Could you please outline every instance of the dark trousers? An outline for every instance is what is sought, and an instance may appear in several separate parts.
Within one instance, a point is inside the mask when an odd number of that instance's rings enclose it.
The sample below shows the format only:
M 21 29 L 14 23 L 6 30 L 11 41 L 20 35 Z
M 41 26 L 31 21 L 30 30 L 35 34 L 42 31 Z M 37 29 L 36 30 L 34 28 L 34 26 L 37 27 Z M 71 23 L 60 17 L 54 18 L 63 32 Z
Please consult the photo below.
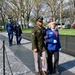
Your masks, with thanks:
M 17 44 L 20 44 L 22 37 L 21 35 L 16 35 L 16 38 Z
M 8 33 L 8 37 L 9 45 L 12 45 L 13 35 L 13 33 Z
M 59 51 L 49 51 L 48 49 L 47 53 L 48 51 L 48 57 L 47 61 L 48 63 L 48 71 L 50 72 L 54 72 L 58 71 L 58 67 L 59 59 Z M 54 54 L 54 61 L 53 63 L 52 57 Z

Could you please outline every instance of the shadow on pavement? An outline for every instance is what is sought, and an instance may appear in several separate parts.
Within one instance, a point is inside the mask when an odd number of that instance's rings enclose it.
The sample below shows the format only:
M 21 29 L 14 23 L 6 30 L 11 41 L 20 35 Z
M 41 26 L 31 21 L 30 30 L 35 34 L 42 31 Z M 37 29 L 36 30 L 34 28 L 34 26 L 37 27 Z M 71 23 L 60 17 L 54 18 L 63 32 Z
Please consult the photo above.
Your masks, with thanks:
M 27 42 L 25 43 L 21 43 L 21 45 L 30 44 L 32 42 Z
M 23 64 L 25 64 L 34 74 L 35 69 L 34 68 L 34 63 L 33 52 L 25 47 L 21 45 L 17 45 L 15 44 L 11 46 L 8 45 L 8 38 L 0 34 L 0 38 L 1 40 L 5 40 L 5 43 L 7 47 L 9 47 L 10 50 L 21 60 Z M 27 43 L 23 43 L 23 44 L 27 44 L 32 42 L 25 42 Z
M 73 61 L 69 61 L 65 63 L 59 65 L 60 74 L 61 73 L 65 71 L 74 67 L 75 67 L 75 60 L 71 60 Z M 71 75 L 72 75 L 72 74 L 68 74 Z M 73 74 L 73 75 L 74 75 L 75 74 Z
M 21 43 L 20 45 L 30 44 L 32 42 L 27 42 L 25 43 Z M 11 46 L 16 46 L 18 44 L 14 41 L 13 45 Z

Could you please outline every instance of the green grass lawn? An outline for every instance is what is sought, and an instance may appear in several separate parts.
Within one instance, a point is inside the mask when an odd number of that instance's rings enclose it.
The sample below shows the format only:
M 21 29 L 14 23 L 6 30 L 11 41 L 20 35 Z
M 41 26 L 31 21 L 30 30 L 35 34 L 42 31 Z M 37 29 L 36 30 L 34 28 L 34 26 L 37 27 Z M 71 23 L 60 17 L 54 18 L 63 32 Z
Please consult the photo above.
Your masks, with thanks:
M 5 32 L 7 30 L 3 29 L 0 29 L 0 32 Z
M 59 29 L 59 34 L 62 35 L 74 35 L 75 37 L 75 29 Z M 23 33 L 31 33 L 32 29 L 25 29 L 24 28 Z
M 59 29 L 59 34 L 62 35 L 71 35 L 75 36 L 75 29 Z M 23 29 L 22 32 L 25 33 L 31 33 L 32 29 L 33 28 L 28 28 L 30 29 Z M 7 30 L 2 30 L 2 32 L 5 32 Z M 1 33 L 1 29 L 0 31 Z
M 75 37 L 75 29 L 59 29 L 59 34 L 62 35 L 74 35 Z
M 28 28 L 30 29 L 23 29 L 22 32 L 25 33 L 31 33 L 32 29 L 33 28 Z

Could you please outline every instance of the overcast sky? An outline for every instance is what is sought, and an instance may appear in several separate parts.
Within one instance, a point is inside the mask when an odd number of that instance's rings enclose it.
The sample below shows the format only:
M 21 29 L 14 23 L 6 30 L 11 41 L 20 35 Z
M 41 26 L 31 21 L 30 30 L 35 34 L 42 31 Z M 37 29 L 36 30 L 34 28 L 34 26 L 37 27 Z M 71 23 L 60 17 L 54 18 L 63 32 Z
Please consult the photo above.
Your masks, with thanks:
M 67 2 L 70 0 L 63 0 Z

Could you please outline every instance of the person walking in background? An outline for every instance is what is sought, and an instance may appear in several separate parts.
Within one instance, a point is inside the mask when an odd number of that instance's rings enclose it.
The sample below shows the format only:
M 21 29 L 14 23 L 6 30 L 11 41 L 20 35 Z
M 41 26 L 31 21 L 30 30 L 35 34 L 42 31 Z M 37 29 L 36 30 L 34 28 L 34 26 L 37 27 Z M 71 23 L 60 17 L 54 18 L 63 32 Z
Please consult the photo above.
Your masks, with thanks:
M 47 75 L 47 63 L 46 58 L 47 60 L 46 55 L 46 51 L 45 47 L 44 38 L 45 28 L 41 25 L 43 25 L 43 18 L 42 17 L 38 17 L 36 20 L 36 26 L 33 28 L 32 33 L 32 47 L 34 58 L 35 65 L 36 75 L 41 75 L 42 72 L 42 75 Z M 40 66 L 40 57 L 42 61 L 42 71 L 41 73 Z
M 48 30 L 47 28 L 45 32 L 45 37 L 44 37 L 46 42 L 46 46 L 48 54 L 48 70 L 50 74 L 55 73 L 57 74 L 55 75 L 59 75 L 58 65 L 59 61 L 59 50 L 61 50 L 61 47 L 59 38 L 59 34 L 58 30 L 55 29 L 55 22 L 51 22 L 47 25 L 49 26 Z M 53 64 L 52 57 L 54 54 L 54 62 Z
M 8 36 L 9 46 L 13 45 L 12 44 L 13 36 L 13 24 L 9 18 L 7 23 L 6 21 L 6 27 L 5 25 Z
M 20 45 L 21 44 L 22 36 L 22 30 L 19 24 L 17 22 L 14 28 L 15 35 L 16 37 L 17 45 Z

